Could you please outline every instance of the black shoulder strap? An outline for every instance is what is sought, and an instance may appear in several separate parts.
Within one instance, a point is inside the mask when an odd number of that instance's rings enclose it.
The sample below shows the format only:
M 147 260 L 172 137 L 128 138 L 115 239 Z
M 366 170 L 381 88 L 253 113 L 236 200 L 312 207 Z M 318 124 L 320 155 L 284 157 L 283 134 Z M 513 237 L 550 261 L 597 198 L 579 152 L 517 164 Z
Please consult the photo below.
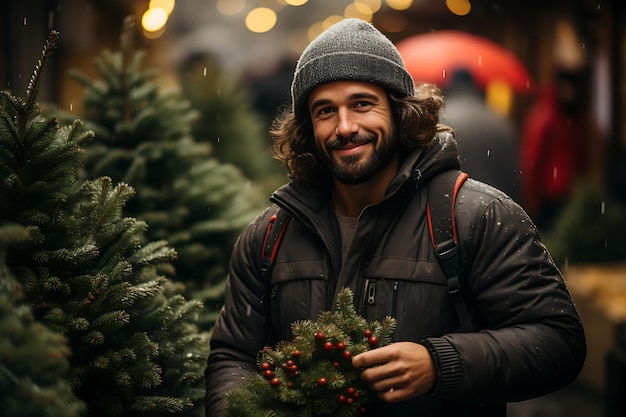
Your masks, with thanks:
M 285 210 L 279 208 L 270 218 L 266 231 L 261 254 L 261 264 L 263 276 L 268 283 L 274 263 L 275 258 L 283 236 L 291 217 Z
M 475 327 L 464 298 L 459 277 L 458 254 L 458 246 L 454 208 L 458 191 L 469 176 L 463 171 L 450 170 L 442 173 L 430 180 L 428 193 L 427 218 L 432 243 L 438 260 L 447 278 L 448 292 L 455 308 L 460 322 L 462 331 L 469 332 L 474 331 Z

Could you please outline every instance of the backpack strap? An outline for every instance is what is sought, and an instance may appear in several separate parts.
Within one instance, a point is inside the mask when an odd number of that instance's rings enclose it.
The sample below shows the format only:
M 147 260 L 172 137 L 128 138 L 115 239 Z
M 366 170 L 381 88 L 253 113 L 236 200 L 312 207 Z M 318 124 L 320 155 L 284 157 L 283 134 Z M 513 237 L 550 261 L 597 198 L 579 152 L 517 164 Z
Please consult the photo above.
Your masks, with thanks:
M 291 218 L 291 216 L 284 210 L 279 208 L 270 218 L 266 231 L 261 254 L 261 264 L 263 277 L 268 281 L 271 273 L 278 250 L 287 226 Z
M 465 301 L 459 276 L 458 245 L 456 230 L 455 207 L 456 197 L 459 190 L 468 177 L 466 173 L 461 171 L 451 170 L 442 173 L 430 180 L 428 192 L 427 218 L 431 240 L 437 258 L 447 278 L 447 289 L 454 306 L 463 331 L 472 332 L 476 328 Z
M 272 291 L 271 282 L 271 275 L 277 253 L 286 229 L 291 217 L 285 210 L 278 208 L 276 212 L 270 218 L 265 234 L 263 245 L 261 251 L 261 270 L 263 281 L 267 288 L 262 300 L 265 318 L 266 338 L 266 345 L 271 345 L 274 336 L 271 319 L 271 303 Z

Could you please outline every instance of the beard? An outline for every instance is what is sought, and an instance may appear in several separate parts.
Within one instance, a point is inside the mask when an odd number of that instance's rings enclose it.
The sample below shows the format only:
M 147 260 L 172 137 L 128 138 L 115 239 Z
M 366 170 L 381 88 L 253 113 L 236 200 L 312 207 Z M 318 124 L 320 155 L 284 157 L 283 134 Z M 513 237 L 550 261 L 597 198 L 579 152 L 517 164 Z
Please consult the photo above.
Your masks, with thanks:
M 360 135 L 353 135 L 347 138 L 342 137 L 338 137 L 328 140 L 325 144 L 325 148 L 326 152 L 320 152 L 335 179 L 340 182 L 347 185 L 354 185 L 364 183 L 372 178 L 390 163 L 398 151 L 398 145 L 391 134 L 389 137 L 383 137 L 381 142 L 375 133 Z M 371 142 L 374 147 L 372 154 L 362 161 L 362 155 L 352 155 L 336 159 L 331 157 L 333 149 L 343 147 L 349 144 L 360 145 Z M 380 147 L 376 146 L 380 143 Z

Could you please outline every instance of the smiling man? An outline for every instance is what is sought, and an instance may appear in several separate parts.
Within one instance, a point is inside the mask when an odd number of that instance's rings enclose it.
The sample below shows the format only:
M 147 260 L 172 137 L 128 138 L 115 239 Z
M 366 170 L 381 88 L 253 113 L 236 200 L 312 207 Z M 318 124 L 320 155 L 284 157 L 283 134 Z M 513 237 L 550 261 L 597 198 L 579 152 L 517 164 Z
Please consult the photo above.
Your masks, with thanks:
M 427 216 L 428 190 L 431 180 L 460 167 L 453 131 L 437 122 L 443 99 L 435 85 L 414 84 L 393 44 L 369 23 L 348 18 L 326 30 L 305 49 L 296 66 L 292 87 L 292 106 L 277 116 L 270 132 L 275 157 L 284 162 L 292 180 L 271 195 L 271 205 L 243 231 L 233 250 L 224 306 L 214 329 L 207 369 L 206 415 L 223 416 L 225 393 L 241 383 L 242 376 L 256 371 L 257 354 L 264 346 L 290 339 L 293 321 L 318 318 L 320 312 L 333 309 L 337 293 L 345 287 L 353 290 L 356 310 L 369 321 L 391 316 L 398 321 L 392 344 L 354 356 L 352 363 L 378 398 L 367 409 L 367 416 L 506 416 L 506 402 L 524 400 L 550 393 L 575 380 L 582 367 L 587 350 L 582 325 L 563 279 L 526 213 L 501 191 L 472 179 L 465 180 L 456 197 L 456 233 L 458 237 L 459 269 L 465 297 L 476 326 L 466 330 L 448 294 L 447 281 L 431 243 Z M 260 254 L 275 215 L 286 212 L 290 217 L 270 278 L 266 277 Z

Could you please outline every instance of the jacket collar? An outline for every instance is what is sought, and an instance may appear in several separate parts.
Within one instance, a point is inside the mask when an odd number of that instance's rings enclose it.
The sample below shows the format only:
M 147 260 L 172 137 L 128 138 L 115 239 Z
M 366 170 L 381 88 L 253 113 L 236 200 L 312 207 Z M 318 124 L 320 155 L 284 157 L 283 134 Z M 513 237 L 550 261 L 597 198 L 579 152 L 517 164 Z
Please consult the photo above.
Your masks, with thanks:
M 402 187 L 410 181 L 416 189 L 434 176 L 443 171 L 460 168 L 458 148 L 452 132 L 444 131 L 437 133 L 430 144 L 426 147 L 413 150 L 405 159 L 400 168 L 398 173 L 389 185 L 385 199 L 395 195 Z M 303 209 L 318 213 L 327 205 L 330 198 L 330 187 L 315 186 L 293 181 L 277 189 L 270 197 L 271 201 L 295 213 Z

